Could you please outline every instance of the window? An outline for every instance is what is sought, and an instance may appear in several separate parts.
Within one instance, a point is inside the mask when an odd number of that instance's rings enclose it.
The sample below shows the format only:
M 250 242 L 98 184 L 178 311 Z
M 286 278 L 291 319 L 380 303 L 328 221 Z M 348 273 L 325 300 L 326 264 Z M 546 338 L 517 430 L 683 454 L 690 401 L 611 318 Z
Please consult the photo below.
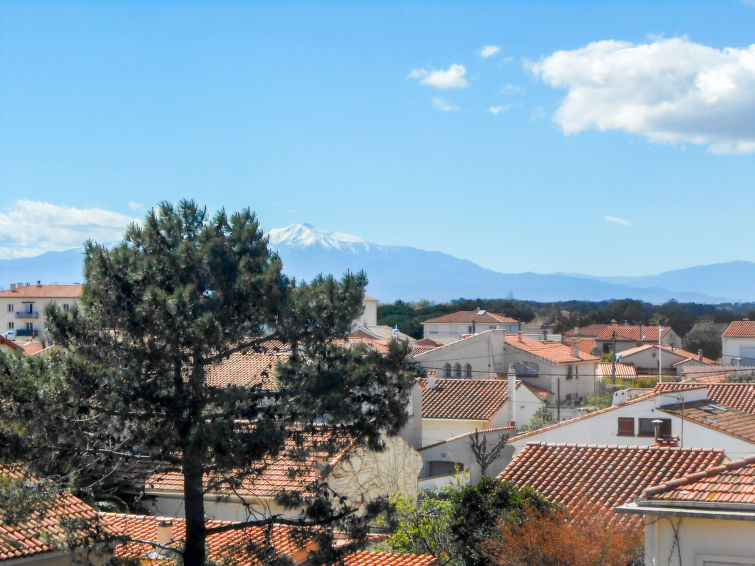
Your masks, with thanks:
M 635 426 L 634 421 L 636 420 L 632 417 L 618 417 L 618 427 L 617 436 L 635 436 L 634 430 Z
M 473 328 L 474 327 L 470 326 L 468 328 L 468 333 L 472 334 L 471 333 L 473 332 Z
M 468 378 L 472 378 L 472 368 L 471 364 L 467 363 L 465 367 L 465 377 Z
M 8 312 L 13 312 L 14 310 L 14 305 L 12 304 L 8 304 Z
M 9 330 L 13 330 L 14 328 L 14 322 L 10 321 L 12 322 L 8 322 L 8 328 Z
M 567 365 L 567 373 L 566 378 L 567 380 L 571 380 L 573 377 L 573 368 L 570 364 L 568 367 Z
M 446 363 L 444 367 L 444 378 L 451 378 L 451 365 L 448 363 Z
M 537 377 L 539 374 L 539 367 L 537 363 L 533 362 L 523 363 L 525 362 L 516 362 L 514 366 L 516 377 Z
M 33 331 L 33 323 L 29 322 L 27 322 L 25 326 L 26 330 L 31 331 Z
M 457 363 L 455 366 L 455 377 L 460 379 L 461 377 L 462 379 L 462 368 L 460 363 Z
M 65 303 L 62 305 L 64 313 L 69 311 L 69 304 L 67 303 Z
M 637 436 L 655 437 L 655 427 L 654 420 L 661 420 L 659 435 L 671 435 L 671 419 L 640 418 L 639 421 L 638 431 Z

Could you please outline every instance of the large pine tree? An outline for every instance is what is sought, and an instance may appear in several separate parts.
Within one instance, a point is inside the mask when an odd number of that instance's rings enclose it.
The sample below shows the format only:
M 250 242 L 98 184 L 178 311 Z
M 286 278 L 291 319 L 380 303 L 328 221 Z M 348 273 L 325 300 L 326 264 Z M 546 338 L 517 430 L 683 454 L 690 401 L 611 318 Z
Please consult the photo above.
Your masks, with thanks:
M 80 307 L 65 313 L 51 306 L 47 311 L 50 332 L 61 351 L 43 358 L 1 357 L 0 366 L 3 459 L 23 458 L 37 475 L 55 474 L 68 480 L 66 486 L 85 494 L 98 488 L 135 462 L 148 467 L 154 463 L 182 473 L 186 528 L 183 563 L 189 566 L 206 564 L 204 498 L 207 474 L 216 478 L 215 491 L 231 488 L 257 471 L 258 462 L 281 455 L 294 443 L 296 456 L 303 460 L 309 450 L 334 450 L 342 438 L 379 450 L 382 434 L 395 434 L 405 421 L 404 404 L 412 381 L 405 362 L 406 349 L 394 344 L 387 356 L 349 347 L 341 340 L 360 311 L 366 280 L 364 274 L 347 274 L 339 281 L 327 276 L 302 285 L 284 276 L 280 259 L 270 248 L 254 214 L 249 209 L 229 215 L 222 210 L 212 217 L 193 201 L 182 201 L 176 206 L 164 202 L 146 215 L 143 224 L 130 226 L 120 244 L 110 248 L 89 241 L 85 248 L 85 283 Z M 305 527 L 321 527 L 312 532 L 320 544 L 319 561 L 335 561 L 341 551 L 328 548 L 333 528 L 348 530 L 357 544 L 364 541 L 367 522 L 383 508 L 377 501 L 358 511 L 324 486 L 314 486 L 305 498 L 288 496 L 290 506 L 304 509 L 293 523 Z M 259 387 L 216 387 L 207 383 L 207 370 L 237 352 L 261 352 L 280 342 L 292 350 L 291 358 L 279 369 L 275 391 Z M 277 521 L 280 517 L 251 517 L 239 527 Z M 302 440 L 315 430 L 322 442 L 315 446 Z

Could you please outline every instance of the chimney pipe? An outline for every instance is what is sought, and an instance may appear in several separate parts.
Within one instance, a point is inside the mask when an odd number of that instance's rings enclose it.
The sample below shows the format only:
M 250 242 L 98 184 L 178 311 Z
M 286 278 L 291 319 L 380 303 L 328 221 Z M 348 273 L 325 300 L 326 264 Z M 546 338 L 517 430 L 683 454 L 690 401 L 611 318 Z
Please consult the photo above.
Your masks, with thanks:
M 523 342 L 522 337 L 522 332 L 520 329 L 517 333 L 518 339 L 519 342 Z
M 37 286 L 40 287 L 41 287 L 41 280 L 37 280 Z
M 437 371 L 435 370 L 428 370 L 428 388 L 433 390 L 436 389 L 437 385 Z
M 508 386 L 509 408 L 509 419 L 511 423 L 515 423 L 517 418 L 516 411 L 516 376 L 515 371 L 513 365 L 509 365 L 508 372 Z
M 703 361 L 703 351 L 702 349 L 698 349 L 698 361 Z
M 660 427 L 663 421 L 659 419 L 653 419 L 655 420 L 651 421 L 654 426 L 654 437 L 656 441 L 657 441 L 660 435 Z
M 156 530 L 156 537 L 155 542 L 160 545 L 166 546 L 173 540 L 172 525 L 172 519 L 169 517 L 156 517 L 156 521 L 157 525 Z M 159 552 L 165 552 L 165 549 L 158 549 Z
M 574 329 L 574 333 L 575 337 L 579 335 L 579 326 L 575 326 Z
M 16 292 L 17 286 L 16 288 L 16 283 L 11 283 L 10 285 L 10 289 L 12 292 Z

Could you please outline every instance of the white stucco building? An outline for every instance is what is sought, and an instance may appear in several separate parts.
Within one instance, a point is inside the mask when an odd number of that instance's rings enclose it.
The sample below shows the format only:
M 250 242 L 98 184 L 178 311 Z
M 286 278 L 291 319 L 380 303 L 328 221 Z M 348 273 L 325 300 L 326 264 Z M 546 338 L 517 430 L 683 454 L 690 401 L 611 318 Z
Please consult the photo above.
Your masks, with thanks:
M 423 330 L 423 337 L 431 339 L 445 344 L 460 339 L 466 335 L 471 335 L 495 329 L 510 333 L 517 332 L 519 323 L 516 319 L 499 314 L 491 313 L 478 308 L 474 311 L 459 311 L 431 319 L 422 322 Z
M 617 512 L 643 515 L 645 531 L 645 566 L 659 566 L 669 564 L 680 564 L 694 566 L 714 566 L 755 565 L 755 455 L 717 466 L 645 489 L 633 502 L 617 507 Z
M 724 364 L 750 366 L 755 366 L 755 321 L 745 320 L 732 322 L 722 334 L 722 360 Z
M 38 282 L 37 284 L 11 284 L 10 290 L 0 291 L 0 333 L 7 338 L 18 341 L 28 341 L 38 337 L 47 328 L 43 310 L 48 304 L 55 303 L 66 312 L 80 301 L 82 290 L 82 285 L 42 285 Z
M 582 443 L 600 445 L 616 445 L 649 446 L 659 442 L 689 448 L 718 448 L 723 450 L 727 457 L 734 459 L 748 456 L 755 453 L 755 415 L 750 410 L 737 408 L 720 399 L 714 401 L 709 398 L 707 386 L 663 392 L 662 388 L 617 405 L 531 432 L 513 437 L 510 441 L 515 453 L 519 453 L 529 442 L 566 443 Z M 659 427 L 660 441 L 656 437 L 656 423 Z
M 356 319 L 352 325 L 352 328 L 377 326 L 377 313 L 378 299 L 365 295 L 363 299 L 363 311 L 360 317 Z

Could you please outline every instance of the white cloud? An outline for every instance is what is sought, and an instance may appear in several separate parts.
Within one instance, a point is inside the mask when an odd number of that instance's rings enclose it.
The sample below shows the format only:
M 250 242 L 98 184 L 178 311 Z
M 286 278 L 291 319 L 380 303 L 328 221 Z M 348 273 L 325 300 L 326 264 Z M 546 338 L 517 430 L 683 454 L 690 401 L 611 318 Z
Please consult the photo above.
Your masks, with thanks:
M 529 66 L 533 73 L 552 86 L 566 89 L 567 93 L 553 118 L 567 135 L 593 128 L 600 130 L 621 130 L 643 136 L 652 142 L 705 144 L 716 153 L 747 153 L 755 151 L 755 44 L 745 48 L 713 48 L 679 37 L 638 44 L 612 40 L 593 42 L 580 49 L 556 52 Z
M 128 207 L 132 210 L 141 210 L 145 207 L 140 203 L 132 201 L 131 201 L 129 202 L 128 203 Z
M 545 113 L 542 107 L 537 107 L 532 111 L 531 116 L 531 120 L 534 121 L 540 120 L 545 118 Z
M 440 97 L 435 97 L 433 100 L 433 107 L 438 110 L 446 112 L 451 111 L 456 111 L 460 110 L 460 108 L 447 102 L 444 98 Z
M 508 104 L 506 105 L 502 105 L 491 107 L 488 109 L 492 114 L 497 115 L 507 112 L 511 107 L 511 106 L 512 105 Z
M 27 200 L 18 200 L 0 213 L 0 258 L 10 258 L 34 256 L 49 251 L 60 251 L 81 246 L 84 241 L 90 238 L 103 243 L 120 240 L 126 227 L 137 219 L 115 212 L 97 208 L 83 209 Z
M 605 221 L 607 222 L 616 224 L 624 227 L 628 227 L 632 225 L 631 224 L 628 220 L 618 217 L 612 216 L 604 216 Z
M 499 53 L 501 49 L 501 46 L 495 45 L 486 45 L 477 51 L 478 55 L 482 58 L 488 58 L 493 56 Z
M 464 65 L 458 64 L 451 64 L 447 70 L 438 70 L 414 69 L 409 73 L 408 78 L 419 79 L 421 83 L 441 89 L 456 88 L 466 88 L 469 84 L 464 77 L 466 73 L 466 69 Z
M 526 89 L 520 86 L 511 84 L 507 84 L 499 90 L 499 94 L 506 95 L 522 95 L 526 93 Z

